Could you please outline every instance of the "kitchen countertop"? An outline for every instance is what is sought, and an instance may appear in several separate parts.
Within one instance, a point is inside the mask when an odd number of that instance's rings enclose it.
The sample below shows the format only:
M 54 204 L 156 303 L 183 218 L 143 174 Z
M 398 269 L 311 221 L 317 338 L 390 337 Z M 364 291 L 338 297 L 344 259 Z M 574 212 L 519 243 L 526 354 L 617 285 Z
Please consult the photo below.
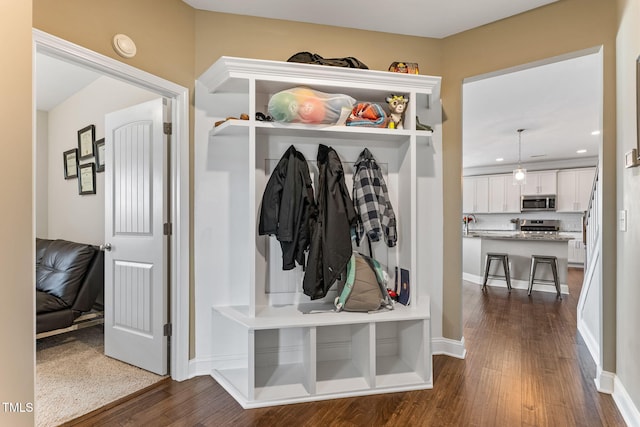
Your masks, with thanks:
M 528 233 L 524 233 L 517 231 L 494 231 L 474 230 L 465 235 L 463 232 L 463 237 L 470 238 L 478 238 L 498 240 L 524 240 L 562 242 L 567 242 L 573 239 L 572 238 L 563 234 L 562 232 L 556 235 L 543 234 L 541 235 L 536 235 Z

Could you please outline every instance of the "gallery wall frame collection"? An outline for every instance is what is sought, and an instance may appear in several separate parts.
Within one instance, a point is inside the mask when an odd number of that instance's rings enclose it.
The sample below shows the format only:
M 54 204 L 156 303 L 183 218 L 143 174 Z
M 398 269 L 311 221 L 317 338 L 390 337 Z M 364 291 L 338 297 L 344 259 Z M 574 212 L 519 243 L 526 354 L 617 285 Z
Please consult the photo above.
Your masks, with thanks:
M 105 154 L 104 150 L 105 138 L 95 140 L 95 125 L 91 124 L 77 131 L 77 141 L 78 147 L 63 152 L 63 170 L 65 179 L 78 179 L 78 195 L 96 194 L 96 173 L 105 171 Z M 81 160 L 91 159 L 89 158 L 95 158 L 95 162 L 80 163 Z

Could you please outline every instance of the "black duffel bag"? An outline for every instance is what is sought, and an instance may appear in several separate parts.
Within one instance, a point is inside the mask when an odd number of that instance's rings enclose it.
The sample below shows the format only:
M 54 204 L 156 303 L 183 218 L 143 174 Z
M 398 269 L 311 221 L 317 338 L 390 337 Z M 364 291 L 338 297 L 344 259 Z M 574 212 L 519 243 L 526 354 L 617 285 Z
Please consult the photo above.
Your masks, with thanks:
M 342 67 L 351 68 L 368 69 L 367 65 L 363 63 L 354 57 L 336 58 L 324 58 L 317 54 L 313 54 L 309 52 L 298 52 L 289 58 L 286 62 L 304 63 L 322 65 Z

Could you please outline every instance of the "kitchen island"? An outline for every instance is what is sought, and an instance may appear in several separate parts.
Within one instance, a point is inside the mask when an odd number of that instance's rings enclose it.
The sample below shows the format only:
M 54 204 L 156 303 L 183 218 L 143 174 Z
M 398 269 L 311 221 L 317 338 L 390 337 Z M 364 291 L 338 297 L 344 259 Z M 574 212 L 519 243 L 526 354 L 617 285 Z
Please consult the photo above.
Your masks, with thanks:
M 512 231 L 473 231 L 463 235 L 463 279 L 475 283 L 482 284 L 484 273 L 486 253 L 491 252 L 506 253 L 509 257 L 512 288 L 517 289 L 528 289 L 530 271 L 531 255 L 544 255 L 558 257 L 558 274 L 562 293 L 568 293 L 567 279 L 568 257 L 567 243 L 571 238 L 555 234 L 551 235 L 534 235 Z M 551 266 L 538 264 L 536 275 L 536 279 L 543 279 L 552 280 Z M 556 292 L 554 285 L 535 283 L 533 288 L 534 292 L 539 291 Z M 490 274 L 503 275 L 502 266 L 494 261 L 491 265 Z M 499 279 L 489 279 L 486 285 L 506 287 L 506 281 Z

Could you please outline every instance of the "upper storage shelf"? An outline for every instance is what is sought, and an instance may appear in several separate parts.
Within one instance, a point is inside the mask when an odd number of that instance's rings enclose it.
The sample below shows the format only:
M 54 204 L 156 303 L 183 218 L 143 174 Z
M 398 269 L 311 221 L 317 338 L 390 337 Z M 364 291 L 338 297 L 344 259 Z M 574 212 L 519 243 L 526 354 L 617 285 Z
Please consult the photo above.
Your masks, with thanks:
M 248 93 L 250 80 L 255 80 L 256 92 L 274 93 L 289 88 L 293 85 L 311 86 L 319 90 L 329 92 L 339 92 L 348 89 L 349 94 L 359 100 L 370 100 L 373 96 L 382 98 L 390 93 L 419 94 L 439 96 L 441 78 L 432 76 L 396 73 L 384 71 L 366 70 L 297 63 L 229 57 L 222 57 L 199 77 L 199 81 L 205 85 L 211 93 Z

